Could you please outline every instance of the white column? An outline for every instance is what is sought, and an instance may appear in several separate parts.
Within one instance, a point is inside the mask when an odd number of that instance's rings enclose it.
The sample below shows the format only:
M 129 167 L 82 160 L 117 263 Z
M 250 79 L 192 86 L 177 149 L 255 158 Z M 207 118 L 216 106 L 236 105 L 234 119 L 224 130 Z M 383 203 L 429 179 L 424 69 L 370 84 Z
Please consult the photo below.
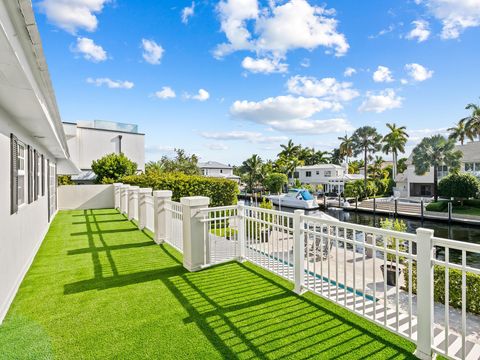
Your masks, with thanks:
M 154 236 L 155 242 L 159 244 L 165 242 L 167 235 L 167 224 L 166 217 L 165 202 L 171 200 L 172 196 L 172 191 L 168 190 L 159 190 L 153 191 L 154 205 Z
M 126 214 L 128 209 L 128 188 L 131 186 L 129 185 L 122 185 L 120 189 L 120 209 L 122 214 Z
M 238 253 L 239 254 L 238 259 L 239 262 L 242 262 L 246 260 L 246 250 L 245 227 L 245 205 L 244 201 L 238 201 L 237 207 L 238 231 L 238 244 L 239 248 Z
M 138 218 L 138 213 L 137 215 L 138 206 L 138 202 L 139 186 L 131 186 L 128 191 L 129 195 L 128 208 L 128 219 L 131 220 L 135 219 L 136 221 Z
M 295 287 L 294 291 L 298 294 L 301 294 L 305 291 L 304 286 L 304 277 L 305 273 L 304 269 L 305 263 L 304 265 L 305 251 L 304 222 L 302 221 L 302 217 L 305 213 L 304 210 L 294 210 L 294 221 L 293 219 L 294 232 L 294 273 Z
M 206 243 L 204 225 L 201 221 L 202 217 L 199 213 L 200 209 L 208 207 L 210 201 L 209 197 L 196 196 L 180 198 L 183 209 L 183 266 L 190 271 L 199 271 L 205 263 L 206 255 Z
M 147 211 L 146 196 L 151 194 L 152 192 L 152 188 L 140 188 L 139 190 L 138 205 L 138 227 L 141 231 L 142 230 L 146 227 L 147 215 Z
M 115 209 L 120 210 L 120 192 L 121 186 L 124 184 L 120 183 L 114 183 L 114 205 Z
M 417 348 L 414 355 L 423 360 L 432 359 L 432 349 L 433 333 L 432 329 L 433 321 L 433 281 L 434 279 L 432 259 L 433 255 L 433 249 L 432 238 L 435 232 L 430 229 L 420 228 L 416 230 L 417 238 L 417 326 Z

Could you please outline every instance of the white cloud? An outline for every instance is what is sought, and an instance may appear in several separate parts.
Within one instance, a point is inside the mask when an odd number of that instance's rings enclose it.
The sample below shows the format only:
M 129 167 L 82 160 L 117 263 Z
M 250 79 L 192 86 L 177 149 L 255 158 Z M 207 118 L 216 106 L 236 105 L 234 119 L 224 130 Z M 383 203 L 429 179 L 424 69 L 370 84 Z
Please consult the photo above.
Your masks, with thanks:
M 94 62 L 101 62 L 107 60 L 107 54 L 105 50 L 100 46 L 94 43 L 95 42 L 91 39 L 83 37 L 78 37 L 76 44 L 71 50 L 76 53 L 81 53 L 85 59 Z
M 387 28 L 380 30 L 377 34 L 373 35 L 369 35 L 368 38 L 371 39 L 375 39 L 382 36 L 392 32 L 395 28 L 395 26 L 394 24 L 390 24 Z
M 173 153 L 175 150 L 175 148 L 170 146 L 158 145 L 146 145 L 145 148 L 145 152 L 148 153 L 156 154 L 159 153 Z
M 172 88 L 168 86 L 164 86 L 161 90 L 154 93 L 154 96 L 160 99 L 169 99 L 177 97 L 175 92 Z
M 86 81 L 87 83 L 92 84 L 99 87 L 104 85 L 112 89 L 130 89 L 134 87 L 134 83 L 129 81 L 113 80 L 112 80 L 108 78 L 97 78 L 95 79 L 91 78 L 87 78 Z
M 408 74 L 414 81 L 421 82 L 426 80 L 432 77 L 434 72 L 431 70 L 429 70 L 420 64 L 412 63 L 410 64 L 405 65 L 405 68 Z
M 411 40 L 415 40 L 416 39 L 419 43 L 427 40 L 429 37 L 431 33 L 429 27 L 429 23 L 425 20 L 417 20 L 412 22 L 412 25 L 415 27 L 407 34 L 406 38 Z
M 372 92 L 370 91 L 366 93 L 366 97 L 365 99 L 359 108 L 359 111 L 364 112 L 372 112 L 381 113 L 385 111 L 401 107 L 404 99 L 401 97 L 396 95 L 395 91 L 392 89 L 387 89 L 377 92 Z
M 251 143 L 277 143 L 282 142 L 288 140 L 288 136 L 266 136 L 259 132 L 245 131 L 230 131 L 228 132 L 204 132 L 200 133 L 201 136 L 208 139 L 228 141 L 235 140 L 243 140 L 247 141 Z
M 248 56 L 243 59 L 242 63 L 242 67 L 247 70 L 253 73 L 262 73 L 266 74 L 273 73 L 285 73 L 288 69 L 288 64 L 282 63 L 278 59 L 274 59 L 264 58 L 254 59 Z
M 305 68 L 309 68 L 311 64 L 310 65 L 310 60 L 309 58 L 305 58 L 301 61 L 300 66 L 301 66 Z
M 192 6 L 183 8 L 181 17 L 184 24 L 188 24 L 189 18 L 194 16 L 195 3 L 193 1 L 191 5 Z
M 74 35 L 80 29 L 92 32 L 96 30 L 98 25 L 98 20 L 95 14 L 99 14 L 103 9 L 104 5 L 110 2 L 110 0 L 43 0 L 38 3 L 40 11 L 46 14 L 48 20 L 60 28 Z
M 324 110 L 338 110 L 336 103 L 325 101 L 315 98 L 295 97 L 291 95 L 268 98 L 258 102 L 250 101 L 235 101 L 230 110 L 231 115 L 236 118 L 269 126 L 273 130 L 293 132 L 304 134 L 320 134 L 334 132 L 341 132 L 351 128 L 350 123 L 344 119 L 315 120 L 310 118 L 315 114 Z
M 356 69 L 351 67 L 347 67 L 344 72 L 344 74 L 343 72 L 344 77 L 350 77 L 357 73 L 357 70 Z
M 217 151 L 221 151 L 228 150 L 228 146 L 224 144 L 220 143 L 208 143 L 210 144 L 206 144 L 206 147 L 211 150 Z
M 451 39 L 458 38 L 464 30 L 470 27 L 476 27 L 480 26 L 480 1 L 476 0 L 426 0 L 421 1 L 438 20 L 440 20 L 443 26 L 441 36 L 444 39 Z
M 283 59 L 288 51 L 299 48 L 312 50 L 322 45 L 339 56 L 344 55 L 350 49 L 345 36 L 337 31 L 338 21 L 332 17 L 333 12 L 323 7 L 312 6 L 305 0 L 291 0 L 281 4 L 270 1 L 270 6 L 260 9 L 257 0 L 225 0 L 220 2 L 217 8 L 221 23 L 221 28 L 227 38 L 228 42 L 218 45 L 214 53 L 216 57 L 222 57 L 238 50 L 247 50 L 254 51 L 258 54 L 269 54 L 276 59 Z
M 160 62 L 164 52 L 164 50 L 161 45 L 157 44 L 155 41 L 146 39 L 142 39 L 142 44 L 141 44 L 143 51 L 142 55 L 145 61 L 149 62 L 148 63 L 156 65 L 156 64 L 160 64 Z
M 393 82 L 394 80 L 391 72 L 389 68 L 384 66 L 378 66 L 377 70 L 373 73 L 373 80 L 376 82 Z
M 184 96 L 187 99 L 192 99 L 200 101 L 203 101 L 201 102 L 208 100 L 210 97 L 210 95 L 208 91 L 204 89 L 199 89 L 197 94 L 194 95 L 186 93 Z
M 311 97 L 317 97 L 326 100 L 342 102 L 350 101 L 351 100 L 359 95 L 358 91 L 352 88 L 352 83 L 348 82 L 339 82 L 334 78 L 329 78 L 317 79 L 313 77 L 298 76 L 291 77 L 287 82 L 287 87 L 290 93 Z

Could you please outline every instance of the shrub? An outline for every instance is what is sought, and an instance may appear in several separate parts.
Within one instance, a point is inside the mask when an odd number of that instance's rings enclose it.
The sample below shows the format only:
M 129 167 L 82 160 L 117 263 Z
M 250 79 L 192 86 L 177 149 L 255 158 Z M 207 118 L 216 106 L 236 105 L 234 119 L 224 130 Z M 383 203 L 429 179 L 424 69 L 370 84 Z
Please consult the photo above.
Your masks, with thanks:
M 426 207 L 426 210 L 430 211 L 443 212 L 447 211 L 448 206 L 448 202 L 446 201 L 438 201 L 437 202 L 433 202 L 429 203 Z
M 393 220 L 386 218 L 380 221 L 380 226 L 382 229 L 391 230 L 399 232 L 407 232 L 407 224 L 402 220 L 397 219 Z M 407 248 L 403 244 L 401 240 L 391 236 L 388 236 L 386 240 L 387 242 L 387 247 L 392 250 L 396 250 L 397 246 L 397 241 L 399 241 L 398 248 L 400 251 L 405 252 Z M 387 260 L 391 262 L 396 262 L 396 255 L 389 253 L 387 253 Z M 399 257 L 399 263 L 403 263 L 405 259 L 403 257 Z
M 226 206 L 236 204 L 238 191 L 238 186 L 235 181 L 224 179 L 210 178 L 194 175 L 187 175 L 179 173 L 170 173 L 166 174 L 143 174 L 123 177 L 121 181 L 127 184 L 143 187 L 149 187 L 155 190 L 170 190 L 173 192 L 172 199 L 175 201 L 179 201 L 181 197 L 192 196 L 205 196 L 210 198 L 210 206 Z
M 97 176 L 96 181 L 98 183 L 111 183 L 115 182 L 119 180 L 123 177 L 132 175 L 136 172 L 137 168 L 137 164 L 129 159 L 122 153 L 118 154 L 112 153 L 105 156 L 97 160 L 92 162 L 92 169 Z
M 466 286 L 467 290 L 466 307 L 466 311 L 476 314 L 480 314 L 480 275 L 467 272 L 466 275 Z M 454 269 L 449 269 L 449 302 L 450 306 L 460 309 L 462 305 L 462 274 L 460 270 Z M 435 265 L 434 268 L 434 301 L 441 303 L 445 303 L 445 266 Z M 417 275 L 416 266 L 415 263 L 412 267 L 412 291 L 415 295 L 417 292 Z M 408 273 L 407 270 L 404 274 L 406 287 L 408 290 Z
M 59 175 L 57 178 L 58 185 L 72 185 L 75 183 L 71 180 L 71 176 L 69 175 Z
M 281 192 L 284 185 L 288 183 L 288 180 L 286 175 L 281 173 L 271 173 L 265 178 L 264 183 L 265 187 L 267 188 L 270 193 L 279 193 Z
M 438 186 L 438 191 L 439 195 L 448 198 L 453 198 L 460 201 L 463 206 L 463 200 L 470 198 L 476 197 L 480 190 L 480 181 L 476 177 L 471 174 L 467 173 L 452 173 L 447 176 L 441 179 Z

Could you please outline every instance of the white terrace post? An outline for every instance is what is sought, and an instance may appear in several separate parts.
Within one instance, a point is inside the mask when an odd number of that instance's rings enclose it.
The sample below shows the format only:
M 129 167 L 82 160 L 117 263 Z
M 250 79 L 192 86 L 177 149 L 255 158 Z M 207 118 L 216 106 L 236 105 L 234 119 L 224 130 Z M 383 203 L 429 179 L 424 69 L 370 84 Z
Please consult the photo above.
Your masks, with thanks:
M 434 249 L 432 239 L 434 231 L 430 229 L 420 228 L 416 230 L 417 238 L 417 319 L 417 348 L 414 355 L 423 360 L 432 359 L 433 323 L 433 305 L 434 287 L 433 283 L 434 279 L 433 266 L 432 258 Z
M 146 196 L 151 194 L 152 192 L 152 188 L 140 188 L 139 190 L 138 207 L 138 227 L 141 231 L 142 230 L 146 227 L 147 215 L 147 207 Z
M 126 214 L 128 209 L 128 188 L 131 186 L 129 185 L 122 185 L 120 188 L 120 209 L 122 214 Z
M 165 207 L 166 207 L 166 201 L 170 201 L 172 197 L 172 190 L 159 190 L 153 191 L 154 205 L 154 238 L 156 243 L 160 244 L 166 241 L 167 235 L 167 221 L 166 217 L 167 215 Z
M 114 183 L 114 205 L 115 209 L 120 210 L 120 192 L 121 186 L 124 184 L 120 183 Z
M 204 223 L 202 223 L 202 217 L 200 214 L 200 209 L 208 207 L 210 200 L 208 197 L 198 196 L 186 197 L 181 198 L 181 202 L 183 210 L 183 266 L 191 272 L 200 270 L 206 261 L 208 249 L 206 249 L 205 236 L 209 236 L 204 232 Z
M 131 186 L 129 189 L 128 213 L 128 218 L 129 220 L 138 219 L 138 213 L 137 215 L 138 206 L 138 202 L 139 186 Z
M 305 267 L 304 261 L 305 255 L 304 227 L 304 222 L 301 217 L 305 214 L 304 210 L 294 210 L 294 216 L 293 223 L 294 229 L 293 233 L 294 237 L 294 250 L 294 274 L 295 286 L 294 290 L 297 294 L 301 294 L 305 292 L 304 281 L 305 271 L 304 267 Z
M 238 222 L 237 227 L 238 235 L 238 244 L 239 248 L 238 255 L 239 253 L 238 260 L 240 262 L 246 261 L 246 249 L 245 226 L 245 205 L 244 201 L 238 201 L 237 208 L 237 216 Z

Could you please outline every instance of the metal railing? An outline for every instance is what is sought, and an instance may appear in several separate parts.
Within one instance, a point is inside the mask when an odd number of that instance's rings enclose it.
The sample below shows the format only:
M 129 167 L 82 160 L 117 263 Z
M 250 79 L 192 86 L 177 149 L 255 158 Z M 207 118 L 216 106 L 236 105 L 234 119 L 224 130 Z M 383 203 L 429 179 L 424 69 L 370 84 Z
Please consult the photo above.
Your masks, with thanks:
M 166 219 L 165 226 L 166 224 L 166 232 L 165 241 L 179 251 L 183 253 L 183 209 L 181 203 L 169 200 L 165 200 L 164 206 Z

